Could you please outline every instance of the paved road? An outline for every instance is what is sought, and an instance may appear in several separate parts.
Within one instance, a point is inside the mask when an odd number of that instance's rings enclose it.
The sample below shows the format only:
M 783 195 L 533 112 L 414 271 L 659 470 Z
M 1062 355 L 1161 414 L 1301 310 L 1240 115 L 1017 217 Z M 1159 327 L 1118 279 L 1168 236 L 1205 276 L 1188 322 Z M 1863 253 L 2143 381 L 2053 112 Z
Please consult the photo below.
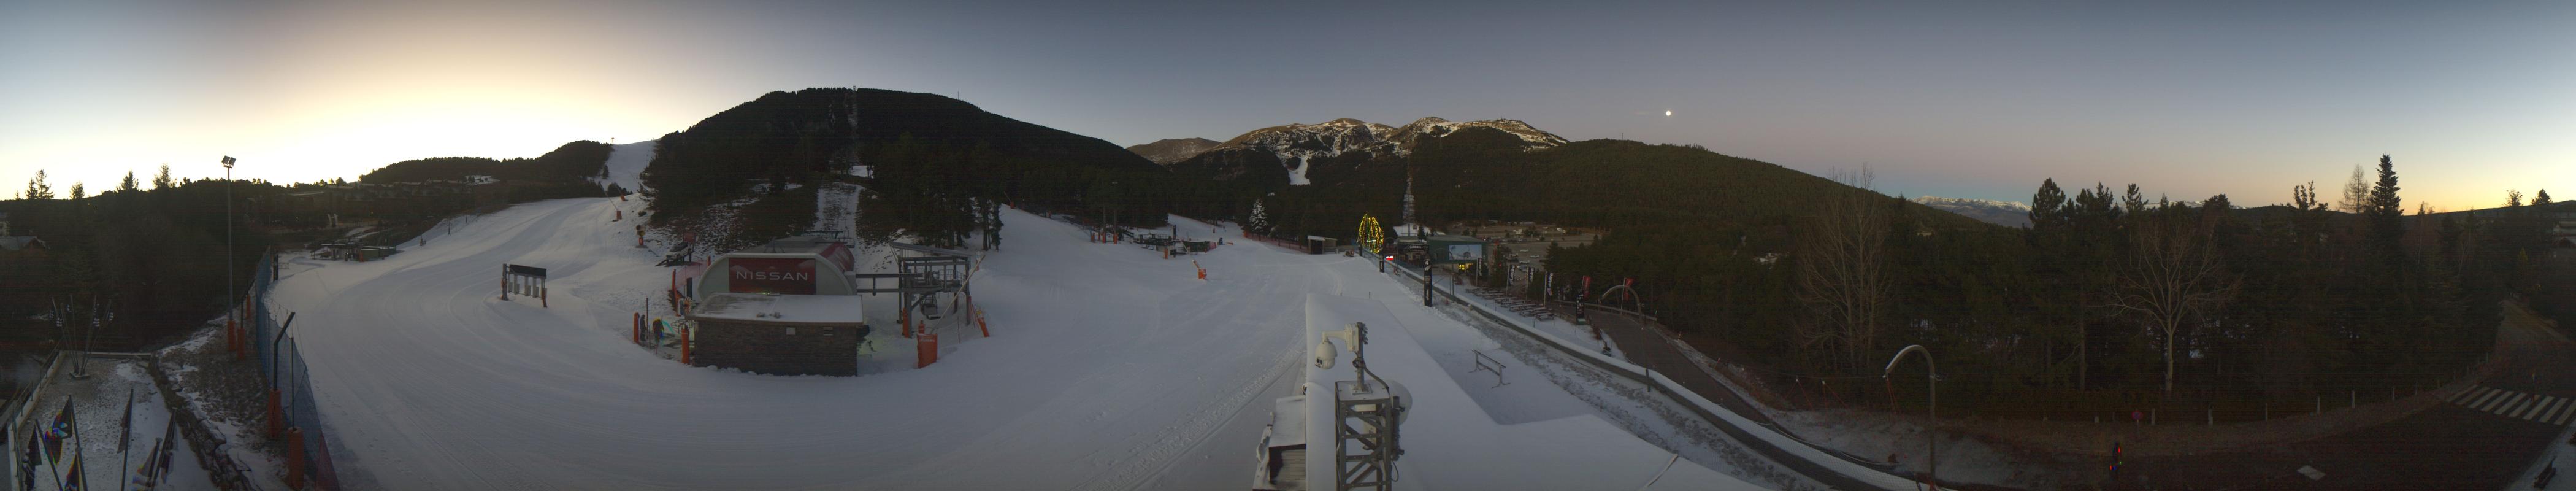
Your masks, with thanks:
M 1631 362 L 1663 375 L 1708 400 L 1716 403 L 1745 418 L 1784 434 L 1788 434 L 1762 412 L 1754 408 L 1737 393 L 1697 367 L 1689 357 L 1667 341 L 1665 336 L 1637 319 L 1618 313 L 1594 309 L 1587 317 L 1590 322 L 1615 341 L 1623 356 Z M 1838 489 L 1865 489 L 1866 485 L 1791 454 L 1722 421 L 1710 421 L 1767 458 Z M 1845 459 L 1884 472 L 1894 473 L 1891 467 L 1856 459 Z M 1958 489 L 2003 489 L 1987 486 L 1966 486 Z M 1833 450 L 1817 447 L 1828 453 L 1840 453 Z
M 2111 489 L 2496 489 L 2529 484 L 2517 481 L 2567 425 L 2576 422 L 2576 365 L 2576 343 L 2540 324 L 2535 317 L 2517 307 L 2510 309 L 2503 333 L 2511 357 L 2504 372 L 2445 404 L 2392 422 L 2317 440 L 2245 450 L 2190 456 L 2129 459 L 2117 481 L 2105 484 Z M 1701 370 L 1662 336 L 1632 317 L 1596 310 L 1589 319 L 1617 342 L 1628 360 L 1661 373 L 1704 397 L 1763 425 L 1773 424 L 1743 398 Z M 2324 472 L 2324 479 L 2309 479 L 2296 471 L 2304 465 Z M 1765 456 L 1784 462 L 1797 461 L 1758 443 Z M 1792 465 L 1813 475 L 1813 468 Z M 2090 469 L 2068 469 L 2079 474 Z
M 1776 424 L 1762 412 L 1752 407 L 1738 394 L 1699 368 L 1686 355 L 1666 341 L 1666 337 L 1636 319 L 1623 314 L 1595 309 L 1588 316 L 1588 320 L 1613 340 L 1626 358 L 1633 363 L 1662 374 L 1705 398 L 1756 422 L 1777 428 Z
M 2508 319 L 2501 335 L 2510 346 L 2507 369 L 2453 401 L 2392 422 L 2326 438 L 2259 449 L 2183 457 L 2132 459 L 2129 466 L 2136 473 L 2121 478 L 2111 489 L 2253 488 L 2266 489 L 2528 489 L 2518 478 L 2560 434 L 2576 409 L 2576 344 L 2541 325 L 2534 316 L 2517 307 L 2508 307 Z M 2312 480 L 2295 472 L 2304 465 L 2324 472 L 2324 478 Z

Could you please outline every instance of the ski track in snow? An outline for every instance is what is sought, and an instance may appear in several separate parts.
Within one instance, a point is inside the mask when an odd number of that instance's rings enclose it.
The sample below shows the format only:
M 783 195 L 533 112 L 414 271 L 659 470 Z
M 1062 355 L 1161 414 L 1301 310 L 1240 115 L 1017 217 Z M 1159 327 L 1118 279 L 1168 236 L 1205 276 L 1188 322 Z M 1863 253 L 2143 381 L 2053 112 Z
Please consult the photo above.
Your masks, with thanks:
M 961 330 L 934 366 L 849 377 L 782 377 L 681 365 L 626 343 L 628 317 L 670 281 L 655 252 L 634 247 L 633 221 L 610 221 L 611 209 L 641 207 L 641 202 L 591 198 L 531 202 L 455 224 L 454 232 L 381 261 L 322 265 L 279 280 L 272 307 L 300 313 L 291 331 L 304 354 L 344 480 L 359 489 L 1133 489 L 1148 485 L 1195 488 L 1240 486 L 1252 471 L 1205 473 L 1186 482 L 1158 480 L 1184 465 L 1248 465 L 1253 449 L 1206 445 L 1258 436 L 1276 388 L 1306 357 L 1307 294 L 1368 296 L 1401 308 L 1404 289 L 1355 259 L 1287 253 L 1255 244 L 1230 245 L 1205 254 L 1169 259 L 1132 245 L 1089 244 L 1074 226 L 1006 209 L 1006 248 L 989 253 L 972 281 L 994 337 Z M 1662 453 L 1612 426 L 1560 419 L 1514 428 L 1480 417 L 1429 425 L 1405 445 L 1422 463 L 1415 483 L 1478 481 L 1459 472 L 1495 458 L 1549 460 L 1568 469 L 1610 469 L 1611 474 L 1560 478 L 1633 490 Z M 550 307 L 527 298 L 498 299 L 499 269 L 504 262 L 549 268 Z M 1582 436 L 1570 447 L 1468 448 L 1476 438 L 1443 443 L 1444 435 L 1542 434 Z M 1405 330 L 1469 329 L 1416 306 L 1404 311 Z M 1424 394 L 1450 382 L 1435 368 L 1406 380 Z M 1185 235 L 1218 238 L 1231 230 L 1181 220 Z M 888 298 L 867 300 L 879 326 L 893 325 Z M 1371 357 L 1417 357 L 1431 353 L 1392 351 Z M 1192 260 L 1209 269 L 1207 281 L 1196 279 Z

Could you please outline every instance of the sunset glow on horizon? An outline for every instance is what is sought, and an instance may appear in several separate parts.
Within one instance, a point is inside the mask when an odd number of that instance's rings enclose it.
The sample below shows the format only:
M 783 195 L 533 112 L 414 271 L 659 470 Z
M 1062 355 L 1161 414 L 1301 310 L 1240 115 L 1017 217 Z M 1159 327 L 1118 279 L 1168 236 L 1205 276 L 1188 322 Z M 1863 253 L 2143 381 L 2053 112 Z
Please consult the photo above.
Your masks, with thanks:
M 2138 183 L 2149 194 L 2196 201 L 2221 192 L 2243 207 L 2286 202 L 2294 184 L 2338 189 L 2352 168 L 2393 155 L 2407 202 L 2449 211 L 2500 205 L 2507 189 L 2576 197 L 2576 4 L 2441 6 L 2309 4 L 1971 8 L 1909 5 L 1850 11 L 1810 6 L 1489 6 L 1478 9 L 1373 3 L 1365 16 L 1326 2 L 1295 9 L 1196 4 L 1093 6 L 978 1 L 921 6 L 790 1 L 731 3 L 546 1 L 275 4 L 9 4 L 0 8 L 0 186 L 15 190 L 41 168 L 59 193 L 81 181 L 95 195 L 129 171 L 146 177 L 166 162 L 179 177 L 221 177 L 220 156 L 240 158 L 235 177 L 285 183 L 351 177 L 396 161 L 439 156 L 532 157 L 574 140 L 633 142 L 653 139 L 770 91 L 857 86 L 952 95 L 998 114 L 1130 146 L 1167 138 L 1225 139 L 1261 127 L 1348 117 L 1397 124 L 1423 117 L 1520 120 L 1573 140 L 1622 137 L 1653 143 L 1691 144 L 1814 173 L 1870 166 L 1883 193 L 2024 201 L 2045 177 L 2068 187 Z

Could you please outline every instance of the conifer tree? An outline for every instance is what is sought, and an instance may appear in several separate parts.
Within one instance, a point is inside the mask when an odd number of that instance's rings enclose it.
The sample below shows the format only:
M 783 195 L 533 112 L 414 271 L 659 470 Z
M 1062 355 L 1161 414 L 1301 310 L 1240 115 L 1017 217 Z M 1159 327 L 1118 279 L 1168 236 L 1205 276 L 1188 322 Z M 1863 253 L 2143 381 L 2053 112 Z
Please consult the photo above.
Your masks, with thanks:
M 1247 222 L 1247 228 L 1254 233 L 1266 235 L 1270 232 L 1271 227 L 1266 209 L 1262 200 L 1256 199 L 1251 208 Z
M 32 200 L 46 200 L 53 199 L 54 195 L 50 186 L 46 181 L 46 172 L 40 169 L 29 182 L 27 187 L 21 196 L 25 199 Z

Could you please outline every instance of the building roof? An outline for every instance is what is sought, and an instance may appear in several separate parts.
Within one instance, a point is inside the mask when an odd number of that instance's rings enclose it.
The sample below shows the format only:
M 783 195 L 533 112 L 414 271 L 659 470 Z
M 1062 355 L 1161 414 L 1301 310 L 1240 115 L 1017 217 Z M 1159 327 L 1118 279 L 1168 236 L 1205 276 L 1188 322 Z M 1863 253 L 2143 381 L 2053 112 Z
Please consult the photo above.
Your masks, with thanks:
M 11 237 L 0 237 L 0 250 L 13 251 L 25 250 L 31 246 L 40 249 L 50 247 L 36 236 L 13 236 Z
M 848 246 L 835 238 L 816 236 L 794 236 L 775 240 L 765 244 L 732 252 L 727 256 L 744 255 L 752 257 L 762 254 L 788 254 L 799 255 L 808 254 L 823 257 L 839 269 L 839 274 L 847 275 L 855 272 L 856 265 L 855 260 Z
M 710 320 L 790 325 L 852 325 L 865 323 L 859 296 L 843 295 L 783 295 L 728 293 L 708 294 L 689 315 L 694 320 Z

